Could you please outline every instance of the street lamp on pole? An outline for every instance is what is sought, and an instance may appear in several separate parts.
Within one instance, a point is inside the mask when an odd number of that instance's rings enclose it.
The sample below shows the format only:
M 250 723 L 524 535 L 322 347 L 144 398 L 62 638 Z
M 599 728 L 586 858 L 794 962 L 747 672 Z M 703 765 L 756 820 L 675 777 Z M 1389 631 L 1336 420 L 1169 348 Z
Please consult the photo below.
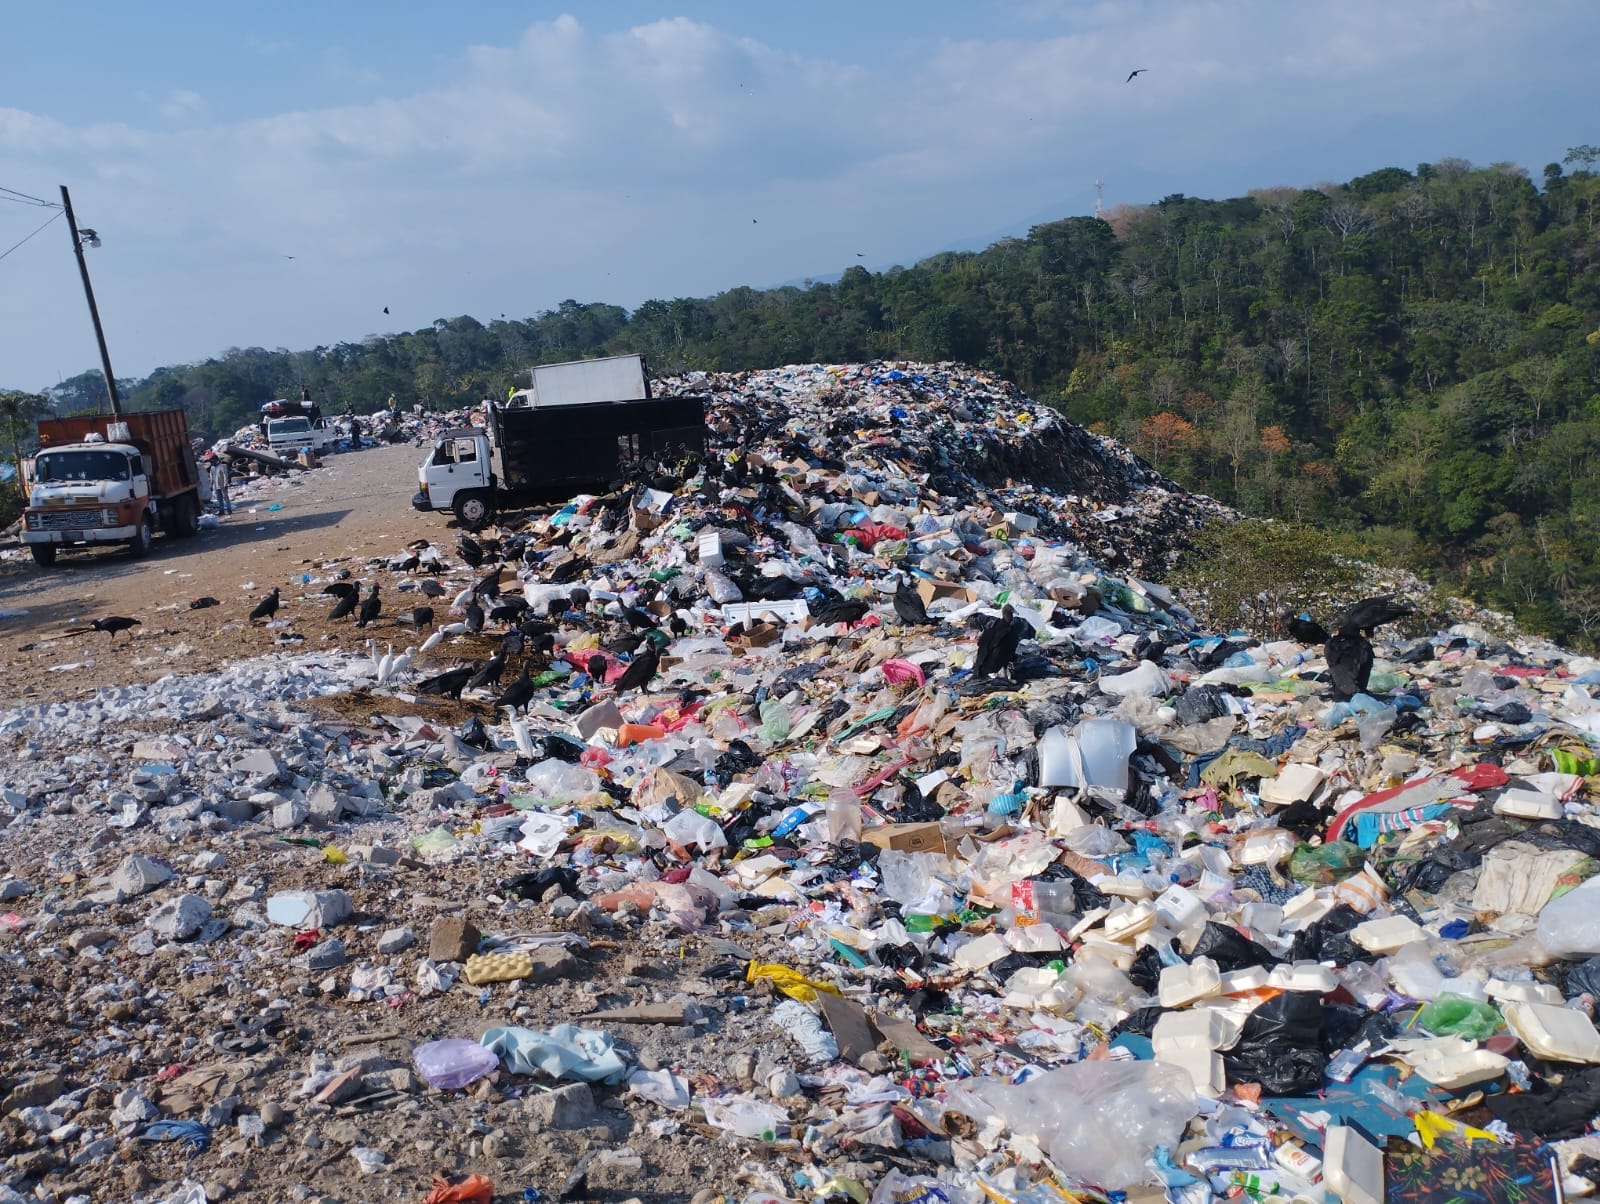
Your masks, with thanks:
M 94 329 L 113 415 L 120 418 L 122 414 L 121 403 L 83 251 L 85 246 L 98 247 L 102 244 L 95 230 L 89 229 L 80 230 L 77 225 L 67 187 L 63 184 L 60 188 L 65 213 Z

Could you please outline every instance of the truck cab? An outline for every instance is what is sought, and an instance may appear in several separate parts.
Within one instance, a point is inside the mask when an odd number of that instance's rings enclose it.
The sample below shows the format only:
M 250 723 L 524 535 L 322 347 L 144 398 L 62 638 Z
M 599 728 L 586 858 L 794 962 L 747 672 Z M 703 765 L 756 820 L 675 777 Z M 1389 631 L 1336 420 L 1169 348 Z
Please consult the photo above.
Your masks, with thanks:
M 412 501 L 415 509 L 450 511 L 469 529 L 475 529 L 486 522 L 492 509 L 492 495 L 496 482 L 487 432 L 481 428 L 460 428 L 442 433 L 418 466 L 419 491 Z
M 156 527 L 184 539 L 198 533 L 200 505 L 205 495 L 181 410 L 127 414 L 121 418 L 81 417 L 39 419 L 40 448 L 32 459 L 21 537 L 39 566 L 52 565 L 61 548 L 123 543 L 140 555 L 149 552 Z
M 266 422 L 266 433 L 269 450 L 278 455 L 292 455 L 302 449 L 309 449 L 319 454 L 325 453 L 333 444 L 333 434 L 324 418 L 311 419 L 305 416 L 293 416 L 281 418 L 269 418 Z

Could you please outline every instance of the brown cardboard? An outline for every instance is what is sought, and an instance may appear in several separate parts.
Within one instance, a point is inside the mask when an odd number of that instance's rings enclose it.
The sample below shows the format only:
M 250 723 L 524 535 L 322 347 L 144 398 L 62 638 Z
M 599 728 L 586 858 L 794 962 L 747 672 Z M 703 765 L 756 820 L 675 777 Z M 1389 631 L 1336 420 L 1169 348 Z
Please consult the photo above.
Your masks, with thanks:
M 742 645 L 749 648 L 758 648 L 770 646 L 782 637 L 782 628 L 774 623 L 758 622 L 746 628 L 740 639 Z
M 862 836 L 863 840 L 882 849 L 891 849 L 901 852 L 934 852 L 944 854 L 947 850 L 941 826 L 936 822 L 893 824 L 864 829 Z
M 951 582 L 927 580 L 918 580 L 917 591 L 925 606 L 941 598 L 954 598 L 961 602 L 974 602 L 976 595 L 968 588 Z

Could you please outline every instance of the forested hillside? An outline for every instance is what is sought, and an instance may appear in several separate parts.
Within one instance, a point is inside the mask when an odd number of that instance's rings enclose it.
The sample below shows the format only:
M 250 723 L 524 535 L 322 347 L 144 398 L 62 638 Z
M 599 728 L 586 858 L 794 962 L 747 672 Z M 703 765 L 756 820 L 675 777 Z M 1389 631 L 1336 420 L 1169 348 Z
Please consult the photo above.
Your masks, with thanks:
M 959 359 L 996 369 L 1079 420 L 1125 439 L 1171 476 L 1251 511 L 1361 530 L 1378 550 L 1438 572 L 1485 602 L 1516 612 L 1528 625 L 1575 642 L 1593 642 L 1600 625 L 1600 148 L 1578 147 L 1535 182 L 1520 168 L 1446 160 L 1407 171 L 1392 167 L 1318 189 L 1270 188 L 1218 202 L 1181 196 L 1041 226 L 978 253 L 948 254 L 876 275 L 854 266 L 835 283 L 645 303 L 631 314 L 613 306 L 570 302 L 528 321 L 439 320 L 425 330 L 300 352 L 239 349 L 204 363 L 160 370 L 131 389 L 134 405 L 181 404 L 212 435 L 242 424 L 262 401 L 307 387 L 327 404 L 371 409 L 390 396 L 441 408 L 503 393 L 525 365 L 613 351 L 643 351 L 654 372 L 880 358 Z

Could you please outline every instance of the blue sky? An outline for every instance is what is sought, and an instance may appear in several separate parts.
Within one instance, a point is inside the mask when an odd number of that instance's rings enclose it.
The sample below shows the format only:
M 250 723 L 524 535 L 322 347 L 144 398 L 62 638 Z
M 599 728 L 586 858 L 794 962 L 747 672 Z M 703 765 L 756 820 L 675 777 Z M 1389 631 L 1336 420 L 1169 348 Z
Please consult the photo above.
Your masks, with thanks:
M 570 297 L 623 304 L 833 273 L 855 262 L 881 268 L 1091 209 L 1097 176 L 1110 204 L 1344 179 L 1368 170 L 1454 156 L 1540 168 L 1577 142 L 1598 142 L 1600 27 L 1590 0 L 1228 0 L 1072 0 L 638 4 L 282 2 L 266 6 L 88 2 L 10 8 L 0 49 L 0 186 L 52 200 L 69 184 L 80 220 L 104 239 L 89 259 L 115 368 L 123 377 L 245 346 L 305 348 L 422 326 L 441 316 L 526 317 Z M 66 235 L 59 221 L 0 261 L 0 385 L 39 389 L 98 362 Z M 0 202 L 0 253 L 34 229 L 49 212 Z

